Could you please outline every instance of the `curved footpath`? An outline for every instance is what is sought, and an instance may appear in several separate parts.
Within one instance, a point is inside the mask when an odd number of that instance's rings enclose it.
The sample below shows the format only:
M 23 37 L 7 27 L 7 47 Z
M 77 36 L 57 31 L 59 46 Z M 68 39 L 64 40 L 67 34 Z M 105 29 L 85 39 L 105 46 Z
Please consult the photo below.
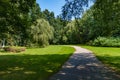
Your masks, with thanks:
M 91 51 L 85 49 L 77 46 L 71 46 L 73 47 L 77 50 L 74 53 L 64 65 L 63 65 L 61 70 L 50 78 L 50 80 L 120 80 L 120 75 L 115 74 L 114 72 L 107 68 L 93 55 Z

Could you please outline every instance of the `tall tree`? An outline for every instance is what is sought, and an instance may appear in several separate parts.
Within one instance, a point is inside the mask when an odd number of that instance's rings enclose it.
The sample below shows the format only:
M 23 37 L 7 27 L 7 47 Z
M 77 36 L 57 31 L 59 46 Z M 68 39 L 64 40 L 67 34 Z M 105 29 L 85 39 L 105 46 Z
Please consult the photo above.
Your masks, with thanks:
M 50 25 L 46 20 L 42 19 L 37 19 L 34 24 L 34 25 L 31 26 L 31 36 L 33 40 L 33 44 L 34 42 L 37 46 L 44 47 L 49 44 L 49 39 L 50 41 L 53 37 L 53 32 L 54 30 L 52 26 L 50 26 Z
M 38 3 L 36 3 L 35 6 L 34 6 L 31 8 L 29 13 L 32 20 L 30 21 L 32 22 L 36 21 L 36 19 L 42 18 L 42 12 L 40 7 Z
M 9 42 L 8 37 L 9 36 L 11 36 L 11 38 L 13 37 L 14 39 L 14 36 L 20 37 L 22 41 L 21 42 L 22 44 L 26 44 L 27 40 L 26 42 L 27 33 L 27 29 L 29 25 L 29 19 L 28 15 L 29 16 L 28 14 L 31 7 L 32 8 L 36 2 L 34 1 L 36 0 L 29 0 L 31 1 L 25 0 L 0 0 L 0 5 L 1 3 L 0 8 L 0 14 L 1 12 L 0 17 L 0 23 L 4 22 L 3 25 L 0 25 L 1 29 L 1 34 L 5 34 L 5 36 L 1 38 L 5 38 L 7 42 Z M 14 40 L 16 40 L 15 38 Z
M 94 6 L 95 11 L 94 12 L 94 17 L 98 22 L 99 20 L 99 22 L 101 26 L 102 31 L 103 29 L 102 36 L 104 35 L 105 36 L 112 36 L 113 34 L 116 35 L 114 34 L 118 35 L 117 31 L 119 31 L 120 23 L 119 25 L 119 21 L 120 15 L 119 17 L 120 9 L 120 0 L 97 0 Z

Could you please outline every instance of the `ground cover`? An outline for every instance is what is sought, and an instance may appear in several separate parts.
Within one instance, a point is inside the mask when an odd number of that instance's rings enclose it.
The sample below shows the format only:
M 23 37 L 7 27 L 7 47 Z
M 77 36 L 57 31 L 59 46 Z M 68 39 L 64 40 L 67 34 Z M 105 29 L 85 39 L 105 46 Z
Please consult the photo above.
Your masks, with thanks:
M 74 51 L 75 50 L 71 47 L 65 46 L 55 46 L 51 45 L 53 46 L 49 46 L 45 48 L 34 48 L 28 49 L 24 52 L 20 53 L 10 53 L 1 51 L 0 54 L 0 80 L 48 80 L 49 76 L 50 76 L 55 73 L 60 69 L 62 65 L 69 57 Z

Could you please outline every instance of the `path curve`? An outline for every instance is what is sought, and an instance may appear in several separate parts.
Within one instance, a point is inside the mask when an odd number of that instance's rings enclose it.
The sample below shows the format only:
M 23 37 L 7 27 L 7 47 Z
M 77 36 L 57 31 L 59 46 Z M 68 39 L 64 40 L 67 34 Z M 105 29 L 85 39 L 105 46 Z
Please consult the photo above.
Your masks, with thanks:
M 120 75 L 114 74 L 116 73 L 111 70 L 105 67 L 94 55 L 93 53 L 92 55 L 92 52 L 86 49 L 76 46 L 71 46 L 77 50 L 74 53 L 69 59 L 62 67 L 60 71 L 51 77 L 50 80 L 120 80 Z

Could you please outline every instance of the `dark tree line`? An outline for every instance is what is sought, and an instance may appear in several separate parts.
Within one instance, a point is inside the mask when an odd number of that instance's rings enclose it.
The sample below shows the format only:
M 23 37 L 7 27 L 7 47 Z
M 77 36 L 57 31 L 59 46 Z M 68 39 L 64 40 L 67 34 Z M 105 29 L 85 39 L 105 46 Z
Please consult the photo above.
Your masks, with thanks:
M 36 0 L 5 0 L 0 0 L 0 41 L 2 46 L 4 42 L 4 45 L 11 46 L 16 46 L 14 45 L 21 46 L 38 46 L 38 44 L 40 44 L 39 46 L 43 46 L 48 45 L 49 41 L 50 38 L 51 40 L 50 34 L 51 36 L 53 35 L 51 31 L 52 27 L 53 26 L 50 26 L 48 22 L 43 19 L 43 13 L 41 11 L 39 6 L 36 2 Z M 40 32 L 43 31 L 45 32 Z M 46 41 L 43 40 L 45 39 Z M 36 31 L 37 30 L 39 31 Z M 40 36 L 37 36 L 38 35 Z
M 55 18 L 54 12 L 50 12 L 50 11 L 46 9 L 42 12 L 40 7 L 36 2 L 36 0 L 0 0 L 0 43 L 2 47 L 3 45 L 3 44 L 7 46 L 20 46 L 39 47 L 43 47 L 50 44 L 78 44 L 82 43 L 83 44 L 95 39 L 100 36 L 103 37 L 120 37 L 120 0 L 65 0 L 66 2 L 64 6 L 62 8 L 62 13 L 56 17 Z M 86 12 L 84 9 L 86 7 L 88 7 L 90 1 L 91 1 L 95 4 L 89 8 Z
M 36 0 L 29 0 L 31 1 L 25 0 L 0 0 L 0 45 L 3 46 L 3 45 L 10 46 L 21 46 L 38 47 L 43 47 L 50 44 L 63 44 L 62 40 L 63 28 L 66 24 L 66 21 L 63 21 L 61 18 L 61 16 L 55 17 L 54 12 L 51 12 L 46 9 L 47 10 L 41 11 L 40 5 L 36 3 Z
M 77 43 L 86 43 L 97 38 L 98 37 L 120 37 L 120 23 L 119 25 L 120 21 L 120 0 L 66 0 L 66 4 L 63 7 L 63 18 L 67 20 L 71 20 L 72 16 L 76 18 L 74 19 L 76 20 L 72 21 L 71 26 L 74 26 L 76 29 L 76 31 L 71 34 L 75 34 L 71 37 L 73 38 L 74 36 L 74 40 L 76 37 L 77 39 L 73 41 Z M 84 11 L 84 7 L 87 6 L 89 1 L 93 1 L 94 3 L 94 5 L 90 7 L 91 8 L 86 11 Z M 81 16 L 82 13 L 82 18 Z M 71 31 L 73 31 L 72 29 Z

